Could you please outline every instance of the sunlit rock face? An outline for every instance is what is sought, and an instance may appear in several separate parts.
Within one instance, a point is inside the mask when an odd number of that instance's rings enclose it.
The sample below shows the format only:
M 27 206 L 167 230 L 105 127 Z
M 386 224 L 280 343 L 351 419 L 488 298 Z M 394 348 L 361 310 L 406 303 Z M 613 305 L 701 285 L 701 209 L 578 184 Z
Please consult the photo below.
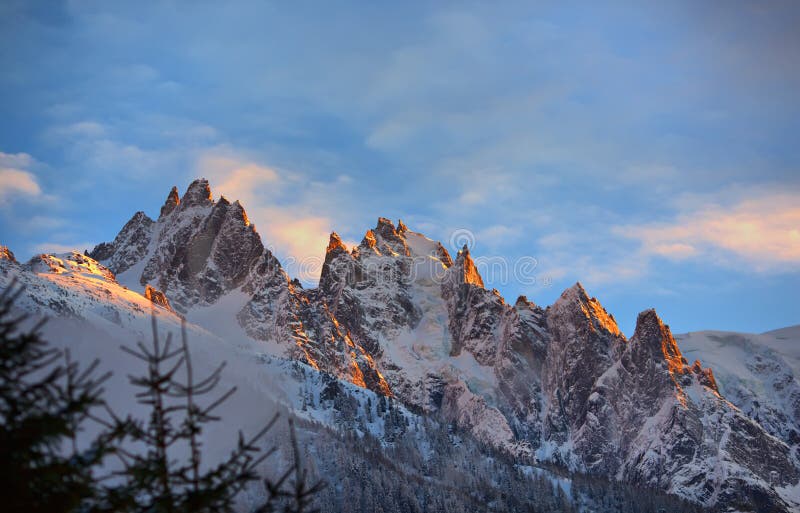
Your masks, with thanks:
M 522 297 L 510 305 L 495 291 L 487 289 L 467 246 L 452 257 L 440 243 L 381 217 L 356 246 L 349 248 L 335 232 L 329 239 L 318 287 L 305 289 L 287 276 L 276 257 L 267 249 L 239 203 L 214 198 L 207 180 L 196 180 L 180 198 L 176 189 L 170 190 L 157 222 L 138 212 L 111 243 L 100 244 L 91 253 L 133 289 L 149 283 L 163 292 L 163 299 L 181 313 L 220 311 L 247 336 L 281 348 L 282 354 L 343 380 L 388 396 L 472 433 L 477 439 L 523 461 L 533 458 L 563 465 L 572 470 L 652 486 L 708 506 L 746 509 L 754 505 L 789 511 L 792 489 L 800 480 L 796 453 L 798 417 L 800 391 L 793 373 L 764 354 L 752 363 L 753 372 L 774 373 L 775 401 L 759 404 L 753 389 L 733 388 L 736 407 L 721 393 L 711 370 L 685 360 L 669 329 L 652 309 L 641 313 L 630 341 L 621 333 L 613 316 L 579 284 L 567 289 L 553 305 L 544 309 Z M 57 261 L 27 265 L 35 273 L 59 273 Z M 13 261 L 0 255 L 0 266 Z
M 0 244 L 0 262 L 6 262 L 14 264 L 18 263 L 12 251 L 6 246 Z
M 171 190 L 164 204 L 161 208 L 159 218 L 160 219 L 172 213 L 176 207 L 180 204 L 180 198 L 177 187 L 174 186 Z
M 162 307 L 170 311 L 173 311 L 164 293 L 156 289 L 149 285 L 146 285 L 144 294 L 145 298 L 149 299 L 153 303 Z

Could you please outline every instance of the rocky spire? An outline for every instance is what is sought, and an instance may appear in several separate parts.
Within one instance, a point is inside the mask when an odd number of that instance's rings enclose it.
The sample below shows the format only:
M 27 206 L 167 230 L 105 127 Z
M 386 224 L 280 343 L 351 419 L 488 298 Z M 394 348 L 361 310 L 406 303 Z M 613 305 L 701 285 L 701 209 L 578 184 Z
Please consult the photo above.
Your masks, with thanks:
M 347 249 L 345 245 L 342 241 L 339 235 L 335 232 L 331 232 L 328 245 L 326 251 L 326 255 L 335 252 L 341 251 L 346 253 Z
M 173 186 L 164 204 L 161 208 L 159 219 L 161 219 L 170 214 L 180 203 L 180 199 L 177 187 Z
M 182 204 L 182 208 L 188 208 L 196 206 L 209 206 L 213 204 L 213 198 L 208 179 L 202 178 L 193 181 L 188 187 L 186 192 L 180 202 Z
M 396 236 L 397 234 L 395 227 L 393 223 L 390 219 L 382 217 L 378 217 L 377 223 L 375 231 L 379 234 L 387 237 Z
M 453 261 L 449 253 L 445 247 L 441 243 L 437 243 L 437 255 L 440 260 L 447 269 L 453 265 Z
M 332 232 L 329 239 L 329 243 L 326 249 L 326 255 L 321 272 L 319 286 L 328 299 L 333 300 L 333 296 L 351 279 L 353 269 L 354 257 L 348 252 L 346 247 L 339 236 L 336 232 Z
M 515 303 L 515 308 L 521 308 L 532 306 L 536 306 L 530 301 L 529 301 L 526 295 L 519 295 Z
M 664 324 L 653 308 L 641 312 L 638 316 L 634 335 L 631 339 L 630 347 L 634 368 L 645 368 L 649 361 L 656 363 L 663 362 L 667 371 L 672 375 L 676 384 L 680 389 L 681 375 L 695 374 L 699 383 L 719 394 L 717 383 L 711 369 L 705 369 L 698 360 L 691 367 L 681 352 L 674 338 L 668 325 Z
M 370 229 L 366 231 L 364 236 L 360 244 L 362 246 L 365 248 L 374 249 L 377 243 L 377 240 L 374 231 Z
M 231 204 L 230 216 L 235 216 L 241 219 L 245 226 L 249 226 L 255 232 L 255 225 L 251 223 L 244 208 L 238 199 Z
M 8 261 L 12 263 L 18 263 L 12 251 L 8 247 L 4 245 L 0 245 L 0 261 Z
M 576 282 L 573 286 L 565 290 L 553 306 L 555 309 L 564 308 L 576 311 L 580 310 L 583 316 L 591 321 L 596 328 L 600 328 L 616 336 L 624 337 L 621 332 L 613 315 L 609 314 L 596 298 L 590 297 L 580 282 Z
M 668 326 L 663 323 L 654 309 L 648 309 L 638 315 L 634 335 L 631 340 L 632 346 L 637 344 L 651 357 L 666 361 L 670 371 L 679 372 L 687 365 L 687 361 L 682 355 L 674 339 Z
M 377 249 L 381 254 L 388 253 L 395 253 L 409 257 L 410 253 L 405 241 L 403 234 L 407 227 L 401 223 L 403 231 L 398 232 L 391 220 L 383 217 L 379 217 L 376 227 L 373 232 L 377 242 Z
M 466 243 L 458 253 L 455 263 L 451 268 L 457 273 L 457 279 L 459 283 L 468 283 L 479 287 L 484 288 L 484 284 L 475 264 L 470 255 L 468 247 Z
M 402 234 L 408 231 L 408 227 L 404 224 L 402 220 L 398 220 L 398 223 L 396 231 L 398 234 Z
M 152 237 L 152 230 L 154 223 L 144 212 L 140 211 L 134 214 L 111 243 L 105 242 L 96 246 L 88 255 L 95 260 L 104 262 L 114 274 L 120 274 L 132 266 L 146 254 Z

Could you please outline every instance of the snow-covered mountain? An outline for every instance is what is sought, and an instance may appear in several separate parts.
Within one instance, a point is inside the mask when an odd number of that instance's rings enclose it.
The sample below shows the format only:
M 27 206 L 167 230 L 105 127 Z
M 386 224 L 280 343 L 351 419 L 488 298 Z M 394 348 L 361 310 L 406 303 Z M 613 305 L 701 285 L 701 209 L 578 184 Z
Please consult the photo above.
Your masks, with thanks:
M 721 393 L 746 415 L 756 421 L 771 434 L 788 443 L 792 449 L 794 460 L 800 457 L 797 453 L 800 442 L 800 384 L 796 378 L 800 373 L 800 325 L 762 334 L 753 334 L 713 331 L 694 332 L 676 336 L 677 340 L 684 353 L 708 365 L 713 365 L 716 379 Z
M 610 314 L 578 284 L 566 290 L 554 304 L 543 309 L 521 296 L 511 305 L 495 290 L 487 290 L 466 246 L 452 257 L 440 243 L 382 217 L 357 246 L 349 249 L 335 233 L 331 234 L 318 287 L 307 290 L 291 279 L 263 243 L 240 203 L 214 199 L 207 180 L 195 180 L 181 198 L 173 187 L 156 221 L 138 211 L 112 242 L 98 245 L 90 254 L 42 255 L 20 265 L 7 250 L 0 255 L 4 287 L 13 276 L 27 286 L 22 307 L 53 316 L 78 318 L 98 327 L 141 332 L 151 309 L 173 326 L 183 314 L 197 336 L 240 354 L 299 363 L 308 377 L 319 371 L 369 392 L 373 398 L 390 397 L 412 418 L 429 418 L 469 434 L 476 441 L 520 463 L 547 463 L 578 472 L 660 490 L 708 507 L 732 511 L 790 511 L 800 509 L 800 461 L 796 452 L 800 419 L 800 387 L 796 378 L 795 331 L 749 338 L 733 334 L 695 333 L 676 340 L 653 309 L 640 313 L 634 335 L 627 340 Z M 245 380 L 258 380 L 266 372 L 261 367 Z M 691 365 L 684 355 L 699 359 Z

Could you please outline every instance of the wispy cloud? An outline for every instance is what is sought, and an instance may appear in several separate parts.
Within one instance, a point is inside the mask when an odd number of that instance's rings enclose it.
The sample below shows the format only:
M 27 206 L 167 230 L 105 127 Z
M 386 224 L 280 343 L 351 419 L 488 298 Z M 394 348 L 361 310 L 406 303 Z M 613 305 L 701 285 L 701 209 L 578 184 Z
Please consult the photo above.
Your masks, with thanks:
M 706 259 L 715 264 L 732 265 L 744 264 L 758 272 L 777 271 L 800 268 L 800 207 L 797 200 L 799 192 L 775 191 L 767 193 L 755 193 L 754 197 L 742 198 L 730 205 L 712 203 L 680 214 L 668 222 L 615 227 L 614 233 L 620 236 L 636 239 L 641 243 L 641 252 L 647 255 L 657 256 L 673 260 L 696 259 Z

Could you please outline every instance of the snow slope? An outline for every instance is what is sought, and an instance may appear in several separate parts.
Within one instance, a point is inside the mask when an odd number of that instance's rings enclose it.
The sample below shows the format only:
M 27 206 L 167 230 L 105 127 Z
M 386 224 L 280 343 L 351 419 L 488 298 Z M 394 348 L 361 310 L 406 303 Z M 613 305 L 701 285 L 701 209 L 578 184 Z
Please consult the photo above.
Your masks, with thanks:
M 800 437 L 800 386 L 798 370 L 800 347 L 800 328 L 793 327 L 762 334 L 754 334 L 714 331 L 700 331 L 676 336 L 677 341 L 686 357 L 700 360 L 704 365 L 713 366 L 715 377 L 722 395 L 749 417 L 755 420 L 768 431 L 791 445 L 796 459 Z

